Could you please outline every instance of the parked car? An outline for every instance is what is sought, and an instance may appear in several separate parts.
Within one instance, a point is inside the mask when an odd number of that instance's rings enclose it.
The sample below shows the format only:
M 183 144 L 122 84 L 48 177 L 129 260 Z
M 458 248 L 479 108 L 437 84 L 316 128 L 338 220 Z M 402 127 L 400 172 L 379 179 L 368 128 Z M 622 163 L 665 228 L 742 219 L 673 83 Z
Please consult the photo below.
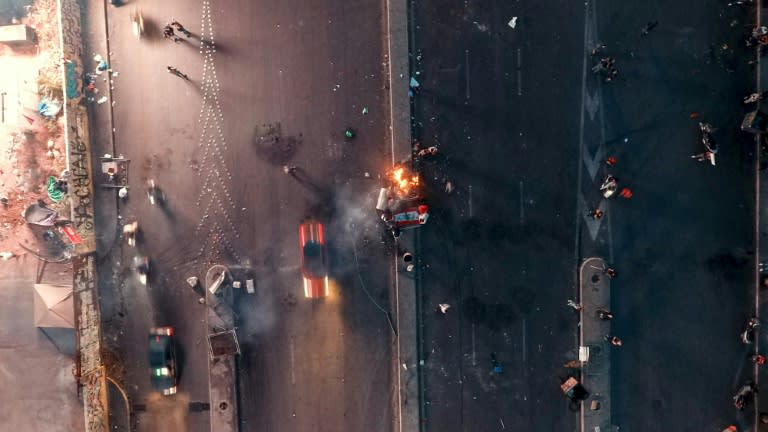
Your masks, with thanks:
M 310 298 L 321 298 L 328 295 L 327 256 L 327 250 L 323 224 L 314 220 L 309 220 L 300 224 L 299 231 L 299 240 L 301 256 L 301 268 L 305 297 Z
M 174 335 L 172 327 L 156 327 L 150 329 L 149 336 L 149 341 L 148 354 L 150 370 L 150 378 L 153 388 L 165 395 L 174 395 L 177 391 L 177 386 L 178 372 L 177 367 Z

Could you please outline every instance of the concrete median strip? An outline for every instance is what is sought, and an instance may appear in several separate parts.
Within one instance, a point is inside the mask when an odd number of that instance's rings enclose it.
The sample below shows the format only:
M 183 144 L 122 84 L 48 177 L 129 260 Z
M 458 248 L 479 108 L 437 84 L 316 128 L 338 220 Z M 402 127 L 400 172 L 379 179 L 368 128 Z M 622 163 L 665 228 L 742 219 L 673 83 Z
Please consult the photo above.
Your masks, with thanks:
M 588 258 L 581 265 L 579 274 L 580 288 L 580 341 L 581 351 L 589 350 L 582 355 L 582 368 L 581 381 L 583 385 L 590 394 L 588 398 L 581 403 L 580 418 L 580 430 L 585 431 L 609 431 L 611 426 L 611 402 L 610 398 L 611 386 L 610 374 L 611 370 L 611 344 L 605 340 L 606 336 L 611 334 L 610 320 L 603 320 L 598 317 L 598 310 L 610 311 L 610 278 L 603 273 L 607 267 L 606 263 L 600 258 Z
M 395 398 L 396 408 L 395 431 L 420 431 L 421 396 L 419 387 L 421 382 L 419 360 L 418 315 L 417 298 L 418 258 L 413 268 L 414 272 L 408 272 L 398 256 L 395 256 L 395 321 L 397 332 L 397 340 L 396 351 L 393 356 L 393 370 L 397 393 Z M 386 7 L 390 109 L 392 165 L 402 161 L 410 161 L 412 149 L 411 144 L 409 84 L 409 35 L 408 2 L 404 0 L 386 0 Z M 412 251 L 418 256 L 417 246 L 418 235 L 417 230 L 411 230 L 400 236 L 399 243 L 406 250 Z

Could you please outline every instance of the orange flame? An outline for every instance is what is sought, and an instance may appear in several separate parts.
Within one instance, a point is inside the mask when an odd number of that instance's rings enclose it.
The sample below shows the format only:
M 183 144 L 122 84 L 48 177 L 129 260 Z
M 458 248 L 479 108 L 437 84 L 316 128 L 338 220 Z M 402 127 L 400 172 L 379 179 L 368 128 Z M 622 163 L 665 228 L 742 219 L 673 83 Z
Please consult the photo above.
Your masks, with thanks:
M 399 192 L 403 194 L 408 194 L 411 190 L 419 185 L 419 177 L 416 175 L 408 175 L 405 171 L 405 167 L 399 167 L 394 169 L 392 173 L 392 179 L 397 187 Z

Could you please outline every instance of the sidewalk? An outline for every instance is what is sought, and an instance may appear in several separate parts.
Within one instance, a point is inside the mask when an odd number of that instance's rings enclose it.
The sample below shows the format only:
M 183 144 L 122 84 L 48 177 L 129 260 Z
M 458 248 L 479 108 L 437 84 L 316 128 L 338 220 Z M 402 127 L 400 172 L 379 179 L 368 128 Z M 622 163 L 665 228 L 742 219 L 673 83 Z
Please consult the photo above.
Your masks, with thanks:
M 600 320 L 597 315 L 597 311 L 601 309 L 610 311 L 611 298 L 610 279 L 602 273 L 607 265 L 602 259 L 593 257 L 585 260 L 580 267 L 579 279 L 580 283 L 580 300 L 582 307 L 580 314 L 580 346 L 589 348 L 589 356 L 582 368 L 581 383 L 591 395 L 581 405 L 580 422 L 582 431 L 611 431 L 611 349 L 621 349 L 613 346 L 605 340 L 605 335 L 611 335 L 611 322 Z

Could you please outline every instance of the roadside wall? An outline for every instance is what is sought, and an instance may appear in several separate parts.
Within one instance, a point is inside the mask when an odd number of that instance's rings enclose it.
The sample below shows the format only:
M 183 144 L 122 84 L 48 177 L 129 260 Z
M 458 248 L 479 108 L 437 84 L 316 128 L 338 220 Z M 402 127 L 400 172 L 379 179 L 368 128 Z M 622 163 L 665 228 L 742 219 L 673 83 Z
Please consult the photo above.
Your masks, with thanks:
M 101 340 L 100 317 L 96 279 L 94 218 L 91 149 L 88 134 L 88 122 L 87 111 L 83 103 L 82 86 L 83 66 L 82 57 L 82 14 L 77 0 L 58 0 L 58 8 L 62 53 L 62 78 L 65 85 L 65 102 L 63 107 L 64 123 L 64 138 L 66 145 L 67 167 L 70 171 L 70 191 L 73 223 L 83 241 L 76 246 L 73 262 L 73 278 L 77 348 L 77 366 L 83 388 L 83 397 L 86 432 L 104 432 L 109 431 L 106 376 L 101 357 Z

